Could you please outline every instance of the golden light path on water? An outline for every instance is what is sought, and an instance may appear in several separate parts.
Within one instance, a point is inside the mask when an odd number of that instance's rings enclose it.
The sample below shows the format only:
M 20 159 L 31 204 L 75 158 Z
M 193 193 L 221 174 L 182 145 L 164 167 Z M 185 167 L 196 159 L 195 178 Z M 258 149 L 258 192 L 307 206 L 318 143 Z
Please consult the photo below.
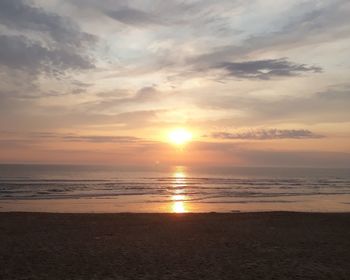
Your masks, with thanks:
M 173 177 L 173 181 L 172 185 L 174 194 L 172 195 L 171 200 L 172 200 L 171 209 L 173 213 L 183 213 L 188 212 L 187 208 L 186 207 L 186 203 L 183 201 L 186 200 L 186 196 L 183 194 L 185 190 L 186 186 L 186 176 L 185 172 L 181 169 L 178 169 L 174 172 Z

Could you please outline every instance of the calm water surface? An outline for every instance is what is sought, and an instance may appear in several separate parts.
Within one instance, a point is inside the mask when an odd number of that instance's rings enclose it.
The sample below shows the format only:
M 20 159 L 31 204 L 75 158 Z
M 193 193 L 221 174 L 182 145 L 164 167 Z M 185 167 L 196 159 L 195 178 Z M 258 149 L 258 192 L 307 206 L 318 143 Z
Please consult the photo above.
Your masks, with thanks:
M 280 168 L 225 168 L 200 171 L 184 167 L 176 167 L 163 170 L 139 171 L 121 170 L 115 167 L 71 166 L 13 165 L 0 165 L 0 211 L 34 211 L 57 212 L 196 212 L 267 211 L 289 210 L 296 211 L 350 212 L 350 171 L 345 169 Z

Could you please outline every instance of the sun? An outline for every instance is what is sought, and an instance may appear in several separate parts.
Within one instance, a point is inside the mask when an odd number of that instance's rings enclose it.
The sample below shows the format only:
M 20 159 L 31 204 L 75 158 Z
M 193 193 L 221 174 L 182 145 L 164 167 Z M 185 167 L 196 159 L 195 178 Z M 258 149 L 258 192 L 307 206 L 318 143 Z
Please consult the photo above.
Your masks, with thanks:
M 192 133 L 190 132 L 186 129 L 182 128 L 178 128 L 170 132 L 168 136 L 170 142 L 176 145 L 183 145 L 192 140 Z
M 187 211 L 183 202 L 181 201 L 175 201 L 172 206 L 172 212 L 175 213 L 186 213 Z

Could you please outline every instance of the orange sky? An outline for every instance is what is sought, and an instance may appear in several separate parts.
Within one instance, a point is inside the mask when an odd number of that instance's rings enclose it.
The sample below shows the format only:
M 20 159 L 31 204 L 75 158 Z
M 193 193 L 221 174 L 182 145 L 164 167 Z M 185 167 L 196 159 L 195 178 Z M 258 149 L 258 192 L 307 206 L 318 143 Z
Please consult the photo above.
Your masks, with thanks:
M 192 165 L 335 166 L 348 167 L 350 163 L 350 95 L 348 50 L 350 46 L 350 3 L 344 0 L 311 1 L 176 1 L 126 1 L 122 2 L 69 0 L 65 1 L 30 1 L 15 0 L 0 2 L 0 163 L 60 163 L 138 165 Z M 177 128 L 187 128 L 194 137 L 181 151 L 168 140 L 168 133 Z

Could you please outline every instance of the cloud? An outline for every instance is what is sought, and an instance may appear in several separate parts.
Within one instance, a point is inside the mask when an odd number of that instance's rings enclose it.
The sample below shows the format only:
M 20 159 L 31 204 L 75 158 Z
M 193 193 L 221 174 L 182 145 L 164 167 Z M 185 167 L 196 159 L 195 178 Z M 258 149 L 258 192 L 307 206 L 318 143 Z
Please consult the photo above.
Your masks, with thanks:
M 57 43 L 75 47 L 94 42 L 96 38 L 92 35 L 81 31 L 79 27 L 72 19 L 65 17 L 46 11 L 42 8 L 35 6 L 31 1 L 17 0 L 2 0 L 0 3 L 0 23 L 13 30 L 24 31 L 28 32 L 29 31 L 39 32 L 48 35 L 51 39 Z
M 232 76 L 240 78 L 251 79 L 260 79 L 267 80 L 273 77 L 294 76 L 307 72 L 321 72 L 321 68 L 313 66 L 308 66 L 304 64 L 297 64 L 290 62 L 284 58 L 279 59 L 273 59 L 252 61 L 238 62 L 226 62 L 219 64 L 216 68 L 225 70 L 227 76 Z
M 350 67 L 346 55 L 349 48 L 349 0 L 254 1 L 233 0 L 171 1 L 151 1 L 89 0 L 46 1 L 42 0 L 2 0 L 0 4 L 0 129 L 20 132 L 39 131 L 75 132 L 80 134 L 51 136 L 47 145 L 55 145 L 54 140 L 65 142 L 58 148 L 84 146 L 82 142 L 93 143 L 134 143 L 140 141 L 128 136 L 141 137 L 147 132 L 162 131 L 185 124 L 196 131 L 217 132 L 221 138 L 213 139 L 205 143 L 190 143 L 199 149 L 226 154 L 232 148 L 230 158 L 235 159 L 234 144 L 246 143 L 247 150 L 270 145 L 267 141 L 223 141 L 219 139 L 305 139 L 298 141 L 288 141 L 293 145 L 302 145 L 306 149 L 314 149 L 306 139 L 322 137 L 312 130 L 333 138 L 317 141 L 320 148 L 347 152 L 346 140 L 349 134 L 346 123 L 350 121 L 349 107 L 350 97 L 349 86 L 342 88 L 328 88 L 332 84 L 347 83 Z M 312 131 L 292 130 L 239 131 L 238 128 L 306 128 Z M 45 148 L 45 142 L 35 138 L 36 145 Z M 109 134 L 119 134 L 127 136 L 113 136 Z
M 119 98 L 112 98 L 111 100 L 106 100 L 106 104 L 110 101 L 113 105 L 113 103 L 121 105 L 128 103 L 136 103 L 134 104 L 140 103 L 147 102 L 158 99 L 161 95 L 161 91 L 160 93 L 155 87 L 151 87 L 147 86 L 149 87 L 143 87 L 136 91 L 133 95 L 129 97 Z
M 99 135 L 81 135 L 73 133 L 67 133 L 45 132 L 37 132 L 21 133 L 9 131 L 0 131 L 1 139 L 0 143 L 26 144 L 38 142 L 46 142 L 50 141 L 61 142 L 74 142 L 97 143 L 108 143 L 131 144 L 141 144 L 153 143 L 145 139 L 133 136 L 129 136 Z
M 229 133 L 227 132 L 216 132 L 211 134 L 211 137 L 218 139 L 245 139 L 259 140 L 282 139 L 312 139 L 323 138 L 324 136 L 312 133 L 311 131 L 303 129 L 294 130 L 282 129 L 262 129 L 258 130 L 253 130 L 246 132 Z
M 148 105 L 152 102 L 160 100 L 160 97 L 165 95 L 154 87 L 143 87 L 136 91 L 137 92 L 132 93 L 126 90 L 117 89 L 113 91 L 109 92 L 102 92 L 98 94 L 99 99 L 94 101 L 83 104 L 90 110 L 98 112 L 106 112 L 115 111 L 115 109 L 125 109 L 136 105 L 137 106 L 148 104 Z
M 67 17 L 57 15 L 35 6 L 29 2 L 22 0 L 5 0 L 0 2 L 0 23 L 3 27 L 0 36 L 0 67 L 6 67 L 7 74 L 16 69 L 25 71 L 35 77 L 40 74 L 58 76 L 69 70 L 89 69 L 94 68 L 94 63 L 86 50 L 96 42 L 97 38 L 80 30 L 79 26 L 71 19 Z
M 263 17 L 261 22 L 255 26 L 256 32 L 248 33 L 239 40 L 232 41 L 225 44 L 211 46 L 209 45 L 206 51 L 188 58 L 189 63 L 193 64 L 199 69 L 215 65 L 224 61 L 229 61 L 233 57 L 246 57 L 252 54 L 268 52 L 275 53 L 282 50 L 292 51 L 295 48 L 308 46 L 313 48 L 317 45 L 328 42 L 334 43 L 335 41 L 349 38 L 350 30 L 349 19 L 348 15 L 350 11 L 349 1 L 345 0 L 336 0 L 332 1 L 307 1 L 297 2 L 288 7 L 286 2 L 286 9 L 282 9 L 279 14 L 269 14 L 276 23 L 272 26 L 266 24 L 267 19 Z M 260 8 L 257 2 L 254 2 L 255 9 L 272 7 L 272 4 L 267 4 Z M 256 15 L 253 20 L 256 22 Z M 243 26 L 243 29 L 248 28 Z
M 133 143 L 142 142 L 146 140 L 137 137 L 131 136 L 123 136 L 101 135 L 82 135 L 71 133 L 65 133 L 43 132 L 33 132 L 26 135 L 26 136 L 33 139 L 55 140 L 71 142 L 80 142 L 103 143 Z M 16 135 L 16 132 L 11 134 Z
M 122 9 L 111 11 L 105 11 L 105 14 L 114 19 L 125 24 L 132 25 L 142 26 L 143 25 L 152 25 L 165 24 L 161 20 L 154 15 L 150 13 L 145 12 L 141 10 L 130 8 L 120 8 Z
M 0 35 L 0 63 L 2 66 L 6 66 L 11 69 L 18 69 L 30 71 L 33 73 L 41 73 L 57 75 L 67 70 L 76 69 L 88 69 L 93 67 L 93 65 L 90 61 L 66 48 L 50 49 L 36 42 L 29 40 L 24 36 L 14 36 Z
M 142 1 L 105 1 L 69 0 L 77 7 L 89 7 L 94 10 L 99 10 L 104 14 L 113 19 L 124 24 L 140 27 L 153 27 L 156 25 L 170 27 L 174 26 L 178 28 L 197 29 L 196 36 L 203 35 L 209 31 L 216 31 L 222 34 L 222 31 L 230 29 L 227 22 L 231 17 L 233 13 L 245 6 L 247 1 L 238 0 L 234 1 L 213 1 L 209 0 L 199 1 L 154 1 L 151 6 L 148 2 Z M 175 30 L 172 35 L 174 35 L 179 30 Z
M 335 0 L 331 1 L 319 1 L 315 3 L 312 1 L 304 1 L 300 3 L 296 3 L 294 7 L 288 11 L 288 15 L 283 26 L 278 30 L 269 34 L 258 35 L 254 35 L 247 39 L 244 45 L 251 50 L 258 49 L 275 48 L 290 48 L 292 47 L 318 44 L 326 42 L 334 42 L 334 40 L 348 38 L 350 29 L 348 15 L 350 11 L 350 6 L 348 0 Z
M 251 125 L 256 125 L 260 124 L 265 125 L 269 122 L 273 123 L 291 121 L 289 122 L 312 123 L 347 122 L 350 121 L 350 115 L 348 111 L 348 105 L 350 101 L 350 86 L 348 83 L 329 87 L 322 91 L 295 97 L 290 95 L 271 100 L 272 99 L 251 96 L 233 95 L 218 97 L 214 95 L 209 96 L 196 101 L 199 107 L 220 110 L 240 112 L 240 115 L 231 120 L 226 120 L 236 125 L 240 124 Z M 224 123 L 222 119 L 217 122 Z

